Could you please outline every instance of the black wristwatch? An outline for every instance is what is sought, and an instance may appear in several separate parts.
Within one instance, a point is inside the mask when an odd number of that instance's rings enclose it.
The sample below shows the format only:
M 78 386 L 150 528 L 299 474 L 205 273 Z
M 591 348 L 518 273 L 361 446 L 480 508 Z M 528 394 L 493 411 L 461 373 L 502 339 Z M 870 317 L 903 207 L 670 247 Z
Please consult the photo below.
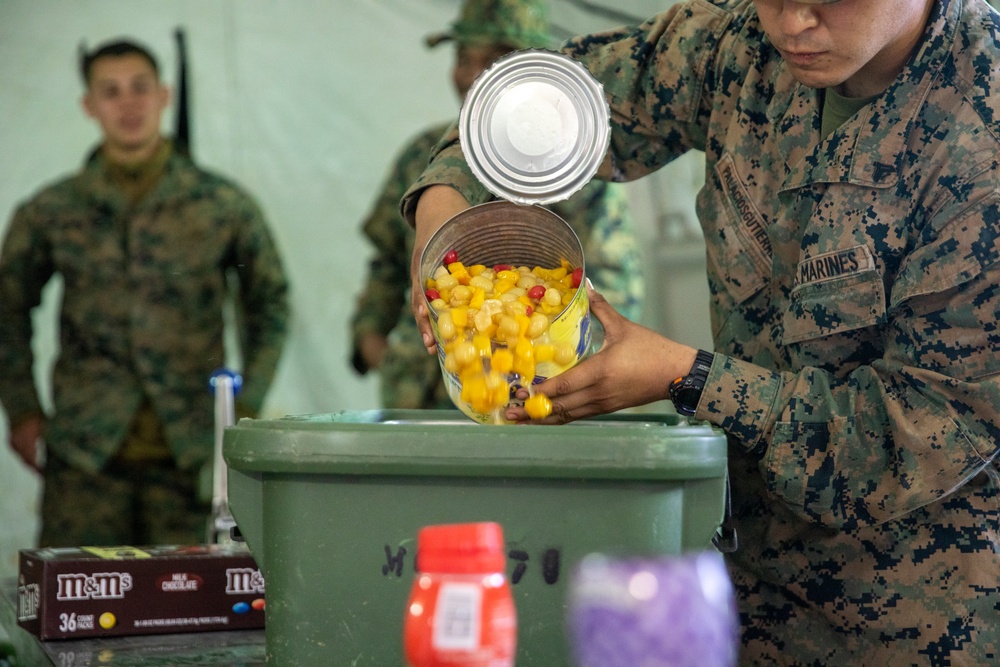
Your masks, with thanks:
M 693 366 L 687 375 L 676 379 L 671 383 L 669 391 L 670 399 L 673 403 L 678 413 L 687 416 L 694 416 L 699 402 L 713 361 L 714 355 L 703 350 L 698 350 Z

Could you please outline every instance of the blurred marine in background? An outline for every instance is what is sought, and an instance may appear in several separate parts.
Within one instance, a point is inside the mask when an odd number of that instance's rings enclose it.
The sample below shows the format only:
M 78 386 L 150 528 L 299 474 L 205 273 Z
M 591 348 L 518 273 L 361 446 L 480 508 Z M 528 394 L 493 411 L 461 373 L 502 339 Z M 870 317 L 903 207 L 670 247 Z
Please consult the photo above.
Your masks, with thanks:
M 437 358 L 428 356 L 409 306 L 410 268 L 415 230 L 399 215 L 399 201 L 408 188 L 425 169 L 433 149 L 452 123 L 445 123 L 425 130 L 400 152 L 368 218 L 363 223 L 363 232 L 375 249 L 366 286 L 359 296 L 352 322 L 353 347 L 352 366 L 361 374 L 377 368 L 381 378 L 381 400 L 385 408 L 433 409 L 453 407 L 443 382 Z M 575 229 L 583 244 L 588 277 L 617 309 L 632 320 L 639 320 L 644 293 L 641 256 L 625 192 L 620 185 L 595 180 L 567 200 L 548 206 Z M 430 47 L 449 41 L 456 45 L 456 57 L 451 79 L 462 101 L 475 79 L 497 59 L 517 49 L 552 47 L 546 3 L 535 0 L 467 0 L 458 19 L 447 32 L 429 36 L 426 41 Z
M 10 444 L 24 462 L 43 472 L 42 546 L 199 543 L 205 540 L 210 497 L 199 489 L 199 480 L 209 479 L 214 439 L 214 401 L 207 384 L 212 371 L 225 364 L 223 306 L 235 293 L 243 360 L 243 386 L 236 412 L 248 416 L 260 409 L 277 365 L 286 332 L 287 285 L 281 262 L 259 207 L 246 192 L 227 179 L 200 169 L 160 131 L 162 113 L 170 101 L 170 90 L 161 83 L 157 61 L 144 46 L 118 40 L 81 55 L 85 111 L 101 128 L 103 139 L 79 172 L 46 187 L 15 210 L 0 253 L 0 399 L 10 421 Z M 44 415 L 33 375 L 32 312 L 41 302 L 43 288 L 58 273 L 65 285 L 59 316 L 59 354 L 53 374 L 53 414 Z M 39 446 L 45 436 L 44 467 Z

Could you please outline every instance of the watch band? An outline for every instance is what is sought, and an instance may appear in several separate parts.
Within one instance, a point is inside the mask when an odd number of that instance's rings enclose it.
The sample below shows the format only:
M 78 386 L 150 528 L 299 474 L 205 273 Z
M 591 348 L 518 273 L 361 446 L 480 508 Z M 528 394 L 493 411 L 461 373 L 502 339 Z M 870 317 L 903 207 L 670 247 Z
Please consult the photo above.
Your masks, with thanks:
M 671 384 L 669 393 L 670 399 L 679 413 L 686 416 L 694 416 L 703 391 L 714 357 L 713 353 L 702 350 L 698 350 L 693 366 L 686 376 L 676 378 Z

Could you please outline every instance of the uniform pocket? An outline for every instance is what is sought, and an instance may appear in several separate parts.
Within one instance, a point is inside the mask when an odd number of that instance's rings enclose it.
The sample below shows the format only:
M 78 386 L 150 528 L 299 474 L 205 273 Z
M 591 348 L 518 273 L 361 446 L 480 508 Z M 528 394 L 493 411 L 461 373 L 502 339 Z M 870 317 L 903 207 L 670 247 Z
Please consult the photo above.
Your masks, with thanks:
M 789 306 L 783 317 L 783 344 L 788 344 L 876 325 L 885 318 L 886 310 L 885 290 L 881 275 L 875 266 L 873 257 L 867 246 L 860 245 L 802 260 L 797 267 L 796 284 L 791 293 Z

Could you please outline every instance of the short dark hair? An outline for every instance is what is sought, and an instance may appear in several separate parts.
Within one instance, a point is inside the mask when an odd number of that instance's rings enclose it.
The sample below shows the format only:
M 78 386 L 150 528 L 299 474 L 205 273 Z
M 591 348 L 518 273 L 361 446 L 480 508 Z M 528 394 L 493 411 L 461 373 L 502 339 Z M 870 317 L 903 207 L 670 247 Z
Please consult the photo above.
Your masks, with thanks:
M 148 61 L 157 77 L 159 77 L 159 67 L 156 59 L 149 49 L 133 41 L 127 40 L 116 40 L 102 44 L 88 52 L 85 46 L 81 45 L 79 63 L 81 76 L 85 85 L 89 87 L 93 65 L 96 60 L 103 57 L 119 57 L 129 55 L 137 55 Z

